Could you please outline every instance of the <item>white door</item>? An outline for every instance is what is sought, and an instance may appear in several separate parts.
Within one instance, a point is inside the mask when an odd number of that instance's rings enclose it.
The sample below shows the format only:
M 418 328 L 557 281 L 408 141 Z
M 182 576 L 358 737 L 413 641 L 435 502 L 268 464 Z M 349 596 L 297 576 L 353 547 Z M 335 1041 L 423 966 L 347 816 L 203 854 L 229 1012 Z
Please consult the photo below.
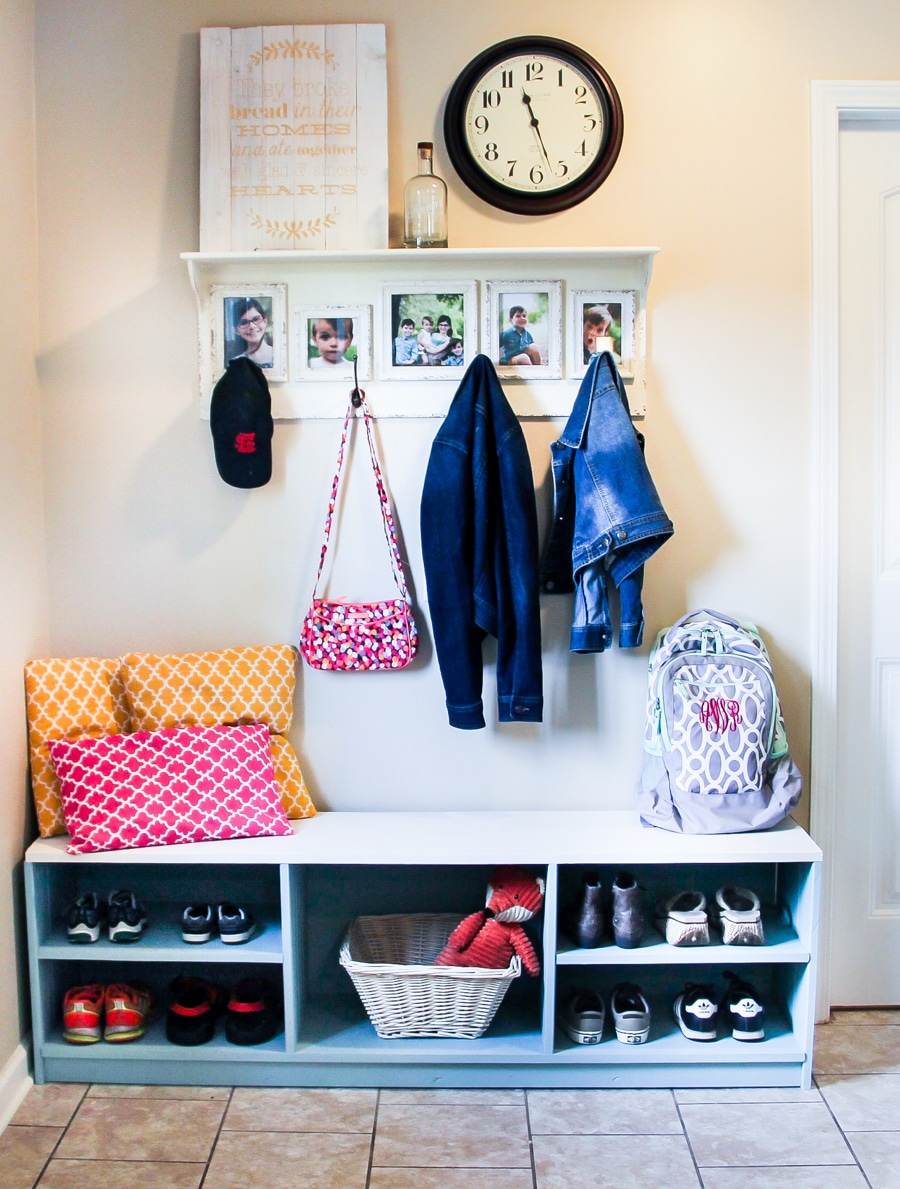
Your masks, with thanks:
M 838 464 L 839 480 L 836 751 L 834 843 L 829 857 L 832 866 L 831 1005 L 900 1005 L 900 122 L 861 120 L 843 124 L 839 136 L 839 401 Z

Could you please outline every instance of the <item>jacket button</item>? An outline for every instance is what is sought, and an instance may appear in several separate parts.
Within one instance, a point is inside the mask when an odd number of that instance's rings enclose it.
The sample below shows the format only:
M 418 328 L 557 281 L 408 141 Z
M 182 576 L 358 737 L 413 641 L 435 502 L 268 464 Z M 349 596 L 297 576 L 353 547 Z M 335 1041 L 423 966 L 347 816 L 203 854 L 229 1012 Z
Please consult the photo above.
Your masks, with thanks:
M 618 530 L 616 534 L 618 541 L 625 541 L 627 538 L 627 531 L 623 530 Z
M 555 589 L 555 582 L 551 580 L 545 582 L 545 588 L 547 591 L 551 591 Z

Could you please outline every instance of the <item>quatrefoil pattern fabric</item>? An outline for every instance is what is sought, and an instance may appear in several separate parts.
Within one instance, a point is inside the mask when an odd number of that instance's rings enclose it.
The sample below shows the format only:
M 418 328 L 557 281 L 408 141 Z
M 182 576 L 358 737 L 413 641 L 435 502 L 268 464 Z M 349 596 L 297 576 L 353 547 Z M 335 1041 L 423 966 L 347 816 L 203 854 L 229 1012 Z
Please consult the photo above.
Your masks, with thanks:
M 285 644 L 170 655 L 131 653 L 120 658 L 120 670 L 130 710 L 132 730 L 156 730 L 179 726 L 266 723 L 271 733 L 272 756 L 285 810 L 290 818 L 303 818 L 316 814 L 296 755 L 285 735 L 291 725 L 298 653 L 295 647 Z
M 291 645 L 274 645 L 252 648 L 235 648 L 211 652 L 163 655 L 132 653 L 120 658 L 122 678 L 130 707 L 133 730 L 156 730 L 179 725 L 209 726 L 230 724 L 265 723 L 273 733 L 285 733 L 291 726 L 297 659 L 297 651 Z
M 51 742 L 48 747 L 58 775 L 66 823 L 71 839 L 66 851 L 72 854 L 243 837 L 289 835 L 293 833 L 282 807 L 271 758 L 268 728 L 262 724 L 242 726 L 182 727 L 101 738 Z
M 34 659 L 25 665 L 26 710 L 33 794 L 41 837 L 48 837 L 64 833 L 66 828 L 56 773 L 47 746 L 49 741 L 87 737 L 97 738 L 127 732 L 130 728 L 130 715 L 117 659 L 91 658 Z

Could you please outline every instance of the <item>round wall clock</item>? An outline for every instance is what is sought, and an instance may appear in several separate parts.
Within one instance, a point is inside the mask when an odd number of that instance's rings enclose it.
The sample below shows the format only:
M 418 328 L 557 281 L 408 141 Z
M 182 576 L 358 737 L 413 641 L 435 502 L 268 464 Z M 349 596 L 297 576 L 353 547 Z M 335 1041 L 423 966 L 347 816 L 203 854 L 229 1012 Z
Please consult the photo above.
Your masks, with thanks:
M 498 208 L 520 214 L 546 214 L 569 208 L 592 194 L 608 176 L 618 156 L 623 136 L 623 114 L 618 92 L 605 70 L 583 49 L 559 39 L 540 36 L 522 36 L 500 42 L 478 55 L 464 69 L 451 87 L 444 112 L 444 134 L 449 157 L 462 180 L 480 197 Z

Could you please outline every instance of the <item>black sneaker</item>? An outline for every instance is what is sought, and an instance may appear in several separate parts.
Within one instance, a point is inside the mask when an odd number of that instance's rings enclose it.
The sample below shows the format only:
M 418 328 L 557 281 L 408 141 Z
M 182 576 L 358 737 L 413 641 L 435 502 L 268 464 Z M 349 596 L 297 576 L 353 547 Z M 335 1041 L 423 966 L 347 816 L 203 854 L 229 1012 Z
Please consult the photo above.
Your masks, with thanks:
M 688 1039 L 700 1041 L 710 1041 L 716 1039 L 716 1022 L 717 1006 L 713 990 L 709 985 L 701 985 L 689 983 L 674 1002 L 674 1015 L 680 1029 Z
M 765 1038 L 763 1023 L 764 1011 L 756 991 L 753 985 L 729 971 L 725 971 L 722 976 L 730 982 L 729 988 L 723 999 L 722 1006 L 729 1014 L 734 1039 L 744 1041 L 759 1041 Z
M 166 1036 L 171 1043 L 183 1046 L 195 1046 L 209 1042 L 214 1036 L 216 1020 L 222 1009 L 222 997 L 217 987 L 205 979 L 193 976 L 178 976 L 171 985 L 171 999 L 166 1022 Z
M 84 944 L 97 942 L 107 916 L 106 906 L 96 892 L 88 892 L 76 898 L 67 908 L 65 914 L 66 931 L 68 940 L 73 943 Z
M 258 977 L 250 977 L 237 983 L 231 992 L 227 1006 L 225 1025 L 226 1039 L 232 1044 L 249 1046 L 263 1043 L 270 1040 L 275 1036 L 278 1026 L 278 1015 L 273 994 L 268 984 Z
M 146 909 L 134 892 L 127 890 L 114 890 L 109 893 L 107 904 L 107 915 L 109 938 L 111 942 L 125 943 L 138 941 L 143 936 L 147 923 Z
M 200 904 L 198 905 L 188 905 L 184 910 L 182 917 L 182 941 L 190 943 L 206 943 L 213 937 L 214 923 L 213 910 L 211 904 Z
M 218 927 L 220 937 L 223 943 L 237 944 L 249 941 L 253 935 L 255 928 L 254 918 L 244 909 L 228 902 L 218 905 Z

